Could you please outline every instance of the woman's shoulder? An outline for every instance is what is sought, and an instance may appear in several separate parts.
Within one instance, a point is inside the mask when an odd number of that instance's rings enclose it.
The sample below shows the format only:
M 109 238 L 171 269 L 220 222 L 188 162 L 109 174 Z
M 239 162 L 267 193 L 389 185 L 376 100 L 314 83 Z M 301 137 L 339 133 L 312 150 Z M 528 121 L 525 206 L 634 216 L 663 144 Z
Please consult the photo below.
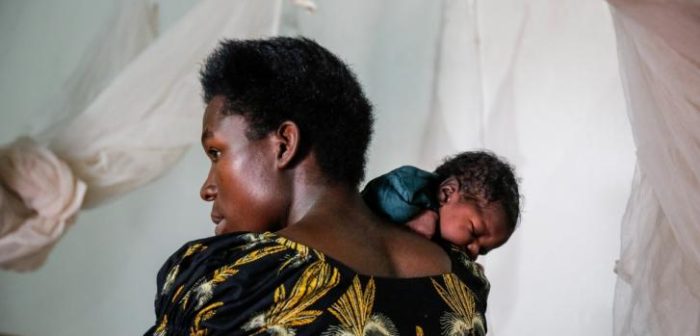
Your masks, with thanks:
M 256 233 L 246 232 L 237 232 L 228 234 L 190 241 L 185 244 L 168 258 L 158 273 L 158 291 L 160 295 L 170 294 L 178 288 L 183 286 L 185 281 L 208 275 L 215 272 L 219 275 L 218 279 L 222 280 L 229 274 L 239 273 L 244 267 L 250 272 L 257 270 L 264 270 L 269 267 L 290 266 L 296 265 L 310 257 L 308 248 L 290 241 L 271 232 Z
M 454 258 L 453 272 L 437 276 L 408 279 L 399 279 L 362 275 L 321 252 L 273 233 L 239 233 L 197 240 L 186 244 L 174 254 L 163 267 L 159 275 L 156 302 L 156 323 L 146 334 L 153 335 L 196 333 L 239 332 L 244 334 L 276 328 L 300 335 L 336 334 L 348 327 L 341 321 L 363 321 L 381 324 L 382 329 L 407 332 L 419 325 L 429 333 L 438 333 L 444 327 L 440 321 L 446 316 L 456 319 L 452 326 L 466 324 L 485 331 L 483 312 L 485 298 L 477 294 L 475 275 L 464 266 L 456 253 L 449 255 Z M 360 330 L 367 326 L 357 325 Z
M 272 233 L 252 233 L 240 232 L 191 241 L 185 244 L 168 259 L 158 273 L 156 298 L 155 303 L 157 322 L 148 334 L 158 334 L 158 331 L 169 330 L 171 334 L 177 334 L 199 328 L 203 328 L 207 319 L 226 310 L 244 311 L 273 298 L 261 297 L 265 294 L 275 292 L 275 285 L 285 278 L 294 277 L 300 266 L 311 261 L 314 257 L 307 248 L 294 243 Z
M 233 260 L 237 260 L 240 256 L 257 249 L 278 245 L 274 240 L 275 236 L 270 233 L 256 233 L 240 232 L 194 240 L 186 243 L 168 258 L 158 273 L 158 292 L 164 294 L 169 293 L 175 281 L 199 273 L 228 264 Z
M 170 263 L 183 265 L 183 261 L 187 261 L 187 266 L 202 260 L 211 261 L 213 257 L 218 257 L 212 260 L 222 261 L 238 254 L 242 254 L 255 248 L 260 248 L 265 246 L 280 245 L 276 240 L 277 236 L 269 232 L 260 233 L 242 232 L 233 233 L 194 240 L 186 243 L 168 258 L 165 267 Z
M 464 250 L 452 244 L 446 243 L 443 247 L 448 254 L 452 262 L 452 273 L 468 286 L 474 294 L 477 301 L 483 305 L 480 309 L 484 312 L 486 309 L 486 304 L 490 290 L 490 283 L 485 274 L 483 266 L 470 258 Z

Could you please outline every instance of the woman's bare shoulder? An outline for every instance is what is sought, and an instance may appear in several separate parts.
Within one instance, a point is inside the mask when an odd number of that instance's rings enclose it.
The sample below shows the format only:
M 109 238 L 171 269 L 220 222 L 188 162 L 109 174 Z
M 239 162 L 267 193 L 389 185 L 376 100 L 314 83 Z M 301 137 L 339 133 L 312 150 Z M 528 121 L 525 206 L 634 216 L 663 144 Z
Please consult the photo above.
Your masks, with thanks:
M 385 239 L 387 250 L 401 277 L 414 277 L 429 276 L 447 273 L 451 271 L 451 259 L 441 246 L 412 231 L 408 230 L 404 227 L 398 226 L 387 231 L 387 235 Z
M 358 273 L 368 275 L 388 277 L 407 278 L 429 276 L 447 273 L 451 271 L 451 261 L 446 252 L 437 244 L 403 227 L 388 223 L 380 223 L 367 226 L 358 223 L 354 226 L 336 227 L 332 225 L 323 227 L 314 225 L 301 225 L 283 230 L 277 233 L 289 239 L 311 247 L 344 264 Z

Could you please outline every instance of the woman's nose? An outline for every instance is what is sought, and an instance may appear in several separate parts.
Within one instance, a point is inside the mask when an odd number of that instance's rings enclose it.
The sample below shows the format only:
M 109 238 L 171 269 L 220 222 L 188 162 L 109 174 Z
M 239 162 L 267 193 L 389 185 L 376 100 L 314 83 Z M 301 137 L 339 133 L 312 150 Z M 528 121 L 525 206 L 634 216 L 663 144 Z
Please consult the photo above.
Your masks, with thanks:
M 200 190 L 200 196 L 203 200 L 208 202 L 213 201 L 216 197 L 216 186 L 211 183 L 209 178 L 206 179 Z

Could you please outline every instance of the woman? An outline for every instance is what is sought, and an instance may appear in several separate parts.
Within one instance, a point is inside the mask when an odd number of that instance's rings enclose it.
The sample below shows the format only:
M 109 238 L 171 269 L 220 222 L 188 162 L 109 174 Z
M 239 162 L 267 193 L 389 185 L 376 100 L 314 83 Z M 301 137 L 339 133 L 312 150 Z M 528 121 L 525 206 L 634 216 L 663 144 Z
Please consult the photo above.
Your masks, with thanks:
M 217 236 L 188 243 L 171 257 L 159 272 L 156 305 L 157 321 L 147 335 L 216 335 L 263 334 L 286 335 L 364 335 L 433 334 L 480 335 L 485 333 L 484 312 L 488 284 L 474 264 L 459 262 L 463 257 L 401 227 L 382 221 L 365 206 L 356 189 L 364 176 L 365 154 L 370 139 L 372 120 L 371 108 L 354 76 L 343 62 L 315 42 L 305 39 L 276 38 L 256 41 L 225 41 L 208 59 L 201 73 L 206 108 L 201 143 L 212 164 L 201 192 L 202 199 L 213 202 L 211 215 Z

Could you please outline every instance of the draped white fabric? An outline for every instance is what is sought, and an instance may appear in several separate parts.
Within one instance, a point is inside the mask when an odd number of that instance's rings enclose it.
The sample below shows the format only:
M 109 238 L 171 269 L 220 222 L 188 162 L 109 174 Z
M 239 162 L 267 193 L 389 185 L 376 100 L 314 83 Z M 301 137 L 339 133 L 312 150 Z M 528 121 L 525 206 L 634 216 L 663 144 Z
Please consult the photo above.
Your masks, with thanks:
M 359 0 L 351 1 L 317 1 L 316 12 L 294 9 L 288 1 L 279 28 L 283 34 L 309 36 L 339 55 L 353 67 L 375 107 L 376 121 L 367 176 L 372 177 L 403 164 L 415 164 L 431 170 L 443 155 L 478 147 L 488 147 L 507 157 L 518 169 L 525 197 L 523 221 L 511 241 L 482 259 L 493 286 L 488 309 L 489 335 L 607 335 L 612 329 L 613 266 L 618 250 L 619 227 L 634 166 L 634 151 L 618 75 L 613 28 L 606 2 L 567 0 L 491 0 L 485 1 Z M 208 165 L 202 153 L 191 151 L 173 171 L 149 186 L 102 207 L 82 213 L 78 223 L 57 247 L 50 262 L 32 274 L 0 273 L 0 332 L 33 335 L 58 335 L 93 334 L 114 335 L 139 334 L 152 322 L 153 277 L 164 259 L 185 241 L 212 234 L 208 205 L 200 201 L 197 194 Z M 89 16 L 97 3 L 73 1 L 76 15 Z M 180 1 L 161 1 L 161 9 Z M 17 113 L 14 122 L 19 125 L 25 120 Z M 216 8 L 210 16 L 227 15 Z M 198 7 L 207 0 L 190 1 Z
M 84 111 L 93 101 L 114 79 L 119 73 L 143 51 L 158 36 L 158 6 L 143 0 L 129 0 L 116 3 L 113 16 L 93 39 L 90 46 L 82 56 L 79 64 L 61 90 L 51 100 L 52 113 L 46 118 L 48 122 L 37 136 L 42 143 L 48 143 L 56 136 L 55 132 L 65 127 L 65 123 Z
M 444 2 L 442 10 L 439 35 L 436 45 L 435 77 L 431 106 L 432 114 L 427 126 L 421 150 L 421 159 L 428 165 L 441 159 L 446 155 L 464 150 L 466 148 L 484 148 L 484 122 L 485 116 L 481 57 L 479 45 L 475 43 L 479 38 L 476 8 L 476 1 L 449 0 Z
M 57 99 L 57 115 L 66 118 L 40 136 L 47 144 L 47 148 L 41 148 L 24 141 L 13 144 L 3 151 L 3 184 L 11 189 L 2 188 L 2 208 L 19 205 L 18 199 L 24 201 L 24 208 L 4 215 L 0 233 L 0 267 L 18 270 L 29 270 L 41 265 L 50 249 L 78 210 L 77 204 L 85 208 L 93 207 L 153 180 L 167 171 L 198 138 L 202 108 L 197 78 L 200 62 L 222 38 L 253 38 L 273 35 L 278 29 L 281 1 L 242 1 L 208 0 L 199 3 L 177 24 L 142 52 L 154 36 L 154 16 L 146 1 L 120 3 L 123 7 L 113 25 L 95 40 L 95 46 L 77 71 L 65 96 Z M 46 211 L 35 206 L 43 206 L 48 202 L 31 202 L 37 194 L 35 186 L 56 187 L 38 194 L 54 195 L 63 192 L 73 192 L 63 197 L 70 201 L 64 212 Z M 55 170 L 40 174 L 28 168 L 40 158 Z M 21 184 L 11 182 L 18 178 L 29 181 Z M 43 215 L 41 223 L 34 220 L 35 214 Z M 20 150 L 30 148 L 25 159 Z M 74 182 L 72 189 L 64 186 Z M 26 163 L 17 167 L 16 161 Z M 56 218 L 46 218 L 50 213 Z
M 424 131 L 424 144 L 420 156 L 423 166 L 430 167 L 443 155 L 473 148 L 488 148 L 512 161 L 521 177 L 524 198 L 523 221 L 509 242 L 483 259 L 492 287 L 487 314 L 490 335 L 606 335 L 612 331 L 613 268 L 619 224 L 633 167 L 633 148 L 630 140 L 616 58 L 613 27 L 605 3 L 582 1 L 473 1 L 448 0 L 442 4 L 442 25 L 435 66 L 434 93 L 430 108 L 431 118 Z
M 524 196 L 523 222 L 508 243 L 481 259 L 492 284 L 487 315 L 490 335 L 610 335 L 612 328 L 612 300 L 615 286 L 614 263 L 619 246 L 619 227 L 634 169 L 634 149 L 629 129 L 617 63 L 614 32 L 607 3 L 591 1 L 492 0 L 486 1 L 449 0 L 436 2 L 402 1 L 323 5 L 320 1 L 316 16 L 300 14 L 286 21 L 295 23 L 295 31 L 317 39 L 355 65 L 376 107 L 377 120 L 367 175 L 371 177 L 408 162 L 431 170 L 443 156 L 459 151 L 486 147 L 509 159 L 517 168 Z M 347 17 L 363 17 L 363 25 L 348 27 Z
M 628 104 L 628 112 L 637 149 L 637 169 L 632 191 L 622 225 L 622 242 L 620 259 L 617 266 L 618 280 L 615 299 L 615 335 L 697 335 L 700 331 L 700 210 L 700 3 L 693 1 L 643 1 L 609 0 L 615 22 L 620 60 Z
M 87 186 L 61 158 L 43 144 L 51 144 L 58 139 L 55 133 L 59 131 L 80 134 L 79 129 L 68 129 L 65 124 L 85 109 L 109 84 L 156 36 L 157 24 L 157 10 L 146 1 L 131 0 L 119 3 L 112 19 L 94 39 L 92 46 L 83 57 L 80 64 L 61 92 L 52 98 L 51 106 L 54 110 L 47 117 L 46 130 L 36 135 L 39 143 L 29 138 L 22 138 L 2 148 L 0 155 L 2 162 L 0 166 L 0 202 L 2 218 L 0 225 L 0 267 L 20 271 L 34 270 L 43 264 L 53 246 L 73 221 L 83 202 Z M 68 145 L 77 150 L 85 148 L 82 140 Z
M 172 165 L 192 143 L 197 142 L 200 132 L 201 113 L 203 109 L 198 81 L 198 72 L 201 62 L 222 38 L 252 38 L 272 35 L 276 32 L 280 1 L 234 1 L 210 0 L 199 3 L 177 24 L 170 29 L 132 62 L 119 75 L 86 109 L 57 133 L 50 147 L 72 167 L 78 177 L 86 182 L 88 186 L 84 207 L 92 207 L 111 197 L 122 194 L 155 178 Z
M 0 174 L 3 184 L 0 188 L 0 219 L 3 223 L 0 227 L 0 265 L 19 271 L 31 270 L 41 265 L 48 255 L 51 248 L 71 223 L 80 207 L 86 188 L 85 183 L 75 178 L 69 167 L 49 150 L 38 145 L 28 138 L 20 138 L 15 142 L 0 150 Z

